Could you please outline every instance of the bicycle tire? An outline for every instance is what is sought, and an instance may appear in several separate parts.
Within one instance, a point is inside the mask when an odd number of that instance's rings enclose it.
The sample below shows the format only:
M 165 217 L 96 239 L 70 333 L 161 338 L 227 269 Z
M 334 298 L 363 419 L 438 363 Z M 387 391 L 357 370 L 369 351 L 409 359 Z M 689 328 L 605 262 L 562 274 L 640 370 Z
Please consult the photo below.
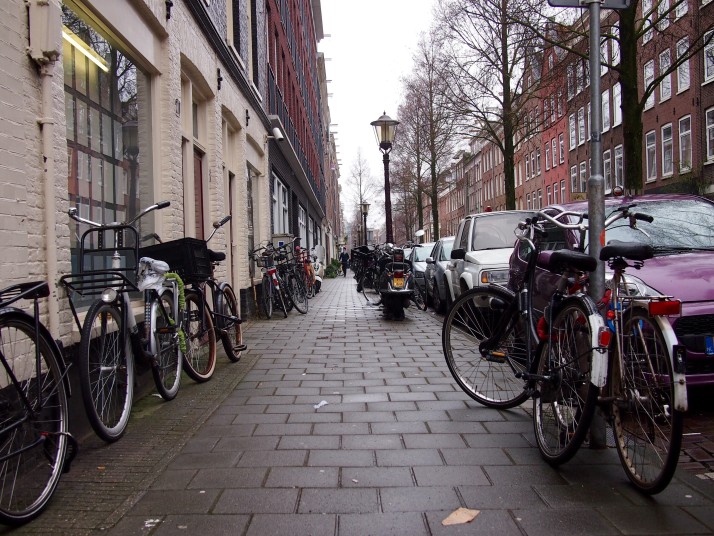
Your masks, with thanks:
M 223 316 L 218 323 L 222 325 L 221 332 L 221 337 L 224 348 L 229 359 L 233 362 L 237 362 L 241 359 L 243 345 L 242 332 L 242 324 L 238 321 L 234 321 L 229 318 L 240 319 L 237 299 L 231 286 L 226 283 L 219 290 L 218 300 Z
M 672 366 L 667 346 L 660 328 L 643 309 L 624 313 L 621 366 L 624 383 L 620 387 L 624 398 L 615 401 L 612 407 L 616 447 L 622 464 L 630 481 L 641 491 L 651 495 L 665 490 L 675 472 L 681 448 L 684 416 L 682 412 L 674 409 L 674 383 Z
M 449 311 L 444 321 L 442 331 L 442 346 L 448 368 L 461 389 L 474 400 L 487 407 L 502 409 L 506 409 L 518 406 L 528 398 L 523 381 L 516 378 L 512 365 L 520 373 L 526 370 L 527 353 L 526 344 L 521 334 L 523 330 L 523 322 L 520 316 L 513 321 L 504 334 L 497 349 L 506 357 L 500 358 L 482 356 L 478 349 L 481 342 L 492 335 L 502 316 L 504 308 L 516 297 L 507 290 L 494 287 L 472 289 L 461 294 Z
M 368 268 L 360 279 L 359 287 L 363 295 L 368 302 L 379 306 L 382 302 L 382 297 L 378 290 L 378 277 L 376 271 Z
M 274 305 L 283 312 L 285 318 L 287 318 L 289 310 L 293 309 L 292 308 L 292 304 L 289 300 L 285 287 L 285 282 L 283 278 L 277 273 L 275 275 L 278 281 L 279 289 L 275 289 L 274 295 Z
M 157 390 L 162 398 L 168 401 L 174 399 L 179 392 L 182 366 L 182 359 L 179 344 L 179 336 L 175 328 L 176 320 L 172 317 L 173 313 L 174 299 L 172 292 L 165 290 L 160 297 L 154 297 L 150 303 L 151 336 L 150 347 L 155 360 L 152 368 L 152 373 Z M 170 319 L 168 324 L 161 311 L 162 307 L 167 313 Z
M 124 433 L 129 421 L 133 401 L 134 379 L 134 358 L 129 349 L 129 339 L 124 327 L 124 317 L 116 306 L 96 300 L 90 307 L 86 315 L 82 330 L 78 362 L 80 386 L 83 402 L 89 422 L 96 434 L 106 442 L 116 442 Z
M 196 382 L 202 383 L 211 379 L 216 367 L 216 333 L 211 315 L 207 305 L 203 303 L 203 295 L 195 290 L 185 291 L 185 303 L 183 327 L 186 341 L 186 351 L 183 355 L 183 367 L 188 376 Z
M 54 345 L 43 327 L 36 339 L 34 318 L 23 312 L 13 309 L 4 311 L 0 316 L 0 351 L 5 358 L 3 371 L 11 369 L 20 384 L 19 390 L 5 380 L 0 391 L 0 426 L 4 431 L 0 436 L 0 456 L 7 457 L 0 465 L 0 523 L 16 526 L 29 522 L 40 514 L 48 504 L 60 480 L 68 450 L 68 400 L 59 357 L 55 354 Z M 35 355 L 38 348 L 41 361 L 40 369 L 43 373 L 39 379 L 35 376 L 36 366 Z M 27 412 L 20 389 L 35 411 Z M 38 385 L 42 388 L 42 408 L 38 404 Z M 9 426 L 23 417 L 25 421 L 16 426 Z
M 412 295 L 412 300 L 417 308 L 422 311 L 426 311 L 428 306 L 426 300 L 425 295 L 421 288 L 415 283 L 414 287 L 414 291 Z
M 261 283 L 261 304 L 265 315 L 267 319 L 271 319 L 273 311 L 273 283 L 270 277 L 266 275 L 263 275 Z
M 538 366 L 538 376 L 548 376 L 550 381 L 537 381 L 537 394 L 533 399 L 533 421 L 536 440 L 541 455 L 548 464 L 556 466 L 566 462 L 572 458 L 585 440 L 596 408 L 598 389 L 591 381 L 590 373 L 592 369 L 592 338 L 593 328 L 589 319 L 596 309 L 592 301 L 583 296 L 572 296 L 561 303 L 550 327 L 550 340 L 541 344 Z
M 309 304 L 307 295 L 303 280 L 295 274 L 291 272 L 286 275 L 285 280 L 287 284 L 288 293 L 290 294 L 290 298 L 296 310 L 302 314 L 306 314 L 308 311 Z

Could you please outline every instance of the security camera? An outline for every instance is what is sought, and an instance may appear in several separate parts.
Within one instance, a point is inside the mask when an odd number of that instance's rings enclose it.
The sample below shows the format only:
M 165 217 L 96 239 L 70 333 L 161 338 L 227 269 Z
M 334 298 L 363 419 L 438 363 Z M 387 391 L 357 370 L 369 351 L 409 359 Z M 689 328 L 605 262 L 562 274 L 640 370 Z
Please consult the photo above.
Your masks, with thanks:
M 285 140 L 284 136 L 282 132 L 278 127 L 274 127 L 272 131 L 273 137 L 276 141 L 281 142 Z

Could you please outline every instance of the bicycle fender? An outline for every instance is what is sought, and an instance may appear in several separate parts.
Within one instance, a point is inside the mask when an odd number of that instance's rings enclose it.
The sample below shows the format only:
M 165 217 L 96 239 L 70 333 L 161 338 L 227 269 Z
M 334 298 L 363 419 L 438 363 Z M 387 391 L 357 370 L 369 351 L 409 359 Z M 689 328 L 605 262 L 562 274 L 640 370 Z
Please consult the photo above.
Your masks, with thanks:
M 683 367 L 679 365 L 678 360 L 685 359 L 681 352 L 686 352 L 685 348 L 680 345 L 669 321 L 662 317 L 656 316 L 652 317 L 659 326 L 665 340 L 666 346 L 669 352 L 669 358 L 671 362 L 673 371 L 674 391 L 674 409 L 682 412 L 686 412 L 688 408 L 688 404 L 686 378 Z
M 589 315 L 589 322 L 592 329 L 591 334 L 592 339 L 591 344 L 592 348 L 591 383 L 600 388 L 604 386 L 606 382 L 608 369 L 608 349 L 600 346 L 599 337 L 601 330 L 606 329 L 603 317 L 597 311 Z

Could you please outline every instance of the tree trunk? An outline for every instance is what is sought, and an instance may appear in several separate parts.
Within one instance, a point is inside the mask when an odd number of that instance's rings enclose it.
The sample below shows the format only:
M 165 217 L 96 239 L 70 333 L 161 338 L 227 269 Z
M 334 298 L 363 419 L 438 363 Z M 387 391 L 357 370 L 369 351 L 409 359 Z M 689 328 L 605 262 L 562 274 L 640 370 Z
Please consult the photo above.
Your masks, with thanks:
M 620 77 L 622 104 L 623 147 L 624 169 L 624 186 L 627 191 L 634 193 L 641 192 L 643 188 L 643 130 L 642 115 L 645 99 L 640 100 L 638 89 L 638 80 L 639 76 L 637 56 L 638 50 L 638 37 L 636 33 L 636 14 L 635 9 L 639 2 L 633 2 L 628 9 L 619 11 L 620 17 L 619 29 L 620 33 Z

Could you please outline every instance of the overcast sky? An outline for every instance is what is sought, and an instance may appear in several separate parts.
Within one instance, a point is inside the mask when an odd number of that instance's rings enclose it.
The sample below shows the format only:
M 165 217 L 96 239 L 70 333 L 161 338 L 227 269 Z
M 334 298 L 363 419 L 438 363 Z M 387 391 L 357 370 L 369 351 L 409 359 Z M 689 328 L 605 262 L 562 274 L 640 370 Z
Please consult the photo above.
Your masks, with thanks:
M 370 122 L 377 119 L 384 113 L 397 120 L 397 107 L 401 101 L 401 77 L 410 74 L 412 59 L 420 34 L 428 31 L 432 18 L 432 9 L 437 0 L 360 0 L 356 2 L 341 0 L 321 0 L 323 26 L 326 37 L 318 44 L 318 50 L 325 54 L 330 108 L 333 130 L 336 134 L 343 192 L 341 198 L 347 219 L 351 208 L 351 194 L 346 183 L 350 180 L 350 171 L 360 149 L 372 176 L 384 180 L 382 157 Z

